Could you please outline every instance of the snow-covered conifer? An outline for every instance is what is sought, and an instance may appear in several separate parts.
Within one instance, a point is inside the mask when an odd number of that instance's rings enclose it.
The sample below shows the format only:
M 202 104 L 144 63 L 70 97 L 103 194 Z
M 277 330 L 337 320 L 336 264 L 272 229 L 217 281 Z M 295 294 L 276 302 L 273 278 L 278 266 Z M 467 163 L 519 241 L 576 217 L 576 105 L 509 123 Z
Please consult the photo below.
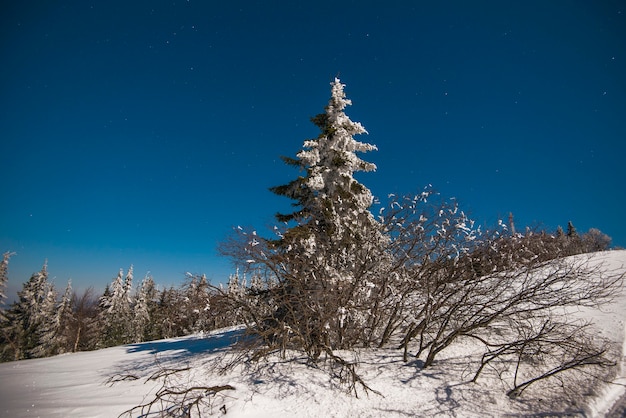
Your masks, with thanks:
M 123 269 L 121 269 L 111 285 L 102 297 L 100 303 L 100 321 L 103 328 L 103 332 L 101 340 L 101 345 L 106 346 L 113 346 L 127 343 L 131 341 L 132 331 L 132 299 L 130 293 L 132 286 L 133 273 L 131 265 L 125 279 Z
M 296 223 L 280 237 L 279 245 L 287 251 L 301 253 L 307 257 L 320 257 L 326 248 L 335 260 L 331 263 L 325 263 L 327 275 L 332 276 L 332 280 L 350 280 L 350 274 L 346 271 L 353 267 L 353 249 L 381 245 L 387 240 L 380 231 L 380 226 L 369 210 L 373 202 L 372 192 L 354 178 L 354 174 L 360 171 L 374 171 L 377 166 L 361 159 L 357 154 L 378 149 L 374 145 L 357 141 L 353 136 L 368 133 L 361 124 L 350 119 L 343 110 L 352 102 L 346 98 L 343 85 L 337 77 L 332 84 L 332 95 L 324 112 L 311 119 L 321 132 L 316 139 L 304 141 L 304 149 L 297 154 L 297 159 L 283 158 L 288 163 L 296 166 L 307 173 L 286 185 L 271 188 L 274 193 L 291 198 L 299 210 L 289 214 L 277 214 L 277 220 Z
M 49 339 L 49 331 L 53 326 L 55 310 L 56 293 L 53 287 L 48 281 L 47 260 L 40 271 L 32 275 L 28 282 L 24 284 L 22 290 L 18 292 L 18 299 L 6 313 L 8 320 L 3 328 L 3 336 L 8 341 L 7 345 L 12 352 L 13 359 L 17 360 L 27 358 L 41 357 L 50 353 L 52 349 Z M 7 353 L 3 353 L 3 357 L 7 358 Z
M 571 221 L 568 221 L 566 233 L 566 239 L 565 244 L 566 250 L 568 254 L 578 254 L 584 251 L 582 240 L 576 229 Z
M 59 353 L 59 342 L 60 338 L 59 333 L 61 324 L 57 321 L 58 319 L 57 315 L 58 311 L 57 306 L 57 292 L 51 284 L 47 283 L 45 287 L 45 297 L 39 308 L 39 315 L 37 328 L 34 332 L 36 336 L 37 342 L 36 346 L 31 349 L 30 354 L 31 357 L 46 357 Z
M 201 275 L 190 275 L 191 279 L 185 287 L 184 291 L 185 309 L 184 316 L 187 318 L 184 333 L 193 333 L 210 330 L 210 305 L 209 284 L 206 275 Z
M 15 254 L 10 252 L 6 252 L 3 254 L 3 258 L 0 264 L 0 327 L 5 318 L 5 311 L 4 307 L 6 298 L 6 290 L 8 279 L 8 268 L 10 257 Z
M 54 337 L 54 344 L 57 353 L 71 352 L 74 344 L 70 340 L 70 327 L 74 319 L 72 308 L 73 288 L 72 290 L 71 280 L 68 280 L 67 286 L 61 299 L 57 306 L 55 317 L 54 328 L 55 332 Z
M 129 268 L 124 281 L 123 289 L 124 295 L 128 302 L 128 304 L 131 304 L 132 302 L 131 296 L 132 292 L 132 282 L 134 277 L 133 268 L 132 264 Z
M 568 221 L 566 236 L 570 238 L 574 238 L 578 237 L 578 234 L 576 229 L 571 221 Z
M 352 121 L 345 113 L 346 106 L 351 105 L 344 92 L 345 85 L 336 78 L 331 84 L 331 97 L 324 112 L 312 118 L 312 122 L 321 130 L 318 137 L 304 142 L 303 149 L 294 158 L 282 157 L 285 162 L 300 169 L 304 174 L 287 184 L 271 188 L 274 193 L 294 200 L 295 212 L 275 216 L 286 227 L 278 231 L 278 238 L 268 244 L 270 256 L 253 232 L 250 236 L 249 247 L 252 262 L 260 261 L 272 264 L 286 294 L 284 298 L 291 305 L 278 308 L 279 316 L 293 316 L 285 319 L 291 328 L 300 327 L 303 335 L 317 340 L 306 343 L 314 345 L 321 344 L 321 339 L 328 341 L 335 347 L 349 345 L 367 338 L 363 335 L 372 331 L 367 306 L 378 291 L 377 283 L 390 259 L 385 250 L 389 241 L 382 228 L 369 210 L 374 201 L 371 191 L 354 178 L 355 173 L 374 171 L 377 166 L 360 158 L 357 154 L 377 150 L 375 145 L 358 141 L 354 137 L 368 132 L 360 123 Z
M 361 171 L 374 171 L 377 166 L 361 159 L 357 154 L 378 149 L 373 145 L 357 141 L 353 136 L 368 133 L 361 124 L 350 119 L 343 110 L 352 102 L 346 98 L 343 85 L 337 77 L 332 84 L 332 94 L 324 113 L 315 116 L 312 121 L 321 131 L 320 135 L 315 139 L 305 141 L 303 150 L 298 153 L 296 159 L 284 157 L 286 163 L 297 167 L 306 172 L 306 176 L 300 176 L 288 184 L 271 188 L 274 193 L 293 199 L 299 210 L 289 214 L 278 214 L 277 219 L 281 222 L 295 221 L 297 225 L 288 232 L 292 237 L 298 236 L 295 240 L 285 237 L 281 240 L 292 245 L 297 241 L 305 249 L 312 251 L 317 245 L 325 245 L 318 240 L 329 240 L 334 242 L 359 241 L 363 239 L 360 233 L 368 225 L 375 225 L 376 221 L 368 210 L 374 201 L 371 192 L 354 178 L 355 173 Z
M 156 287 L 153 279 L 151 275 L 146 275 L 143 280 L 136 297 L 136 302 L 133 309 L 133 324 L 132 328 L 133 332 L 132 338 L 133 342 L 141 342 L 151 337 L 154 333 L 151 326 L 152 315 L 155 308 L 157 293 Z
M 155 310 L 152 320 L 155 326 L 155 336 L 150 339 L 159 338 L 170 338 L 184 334 L 182 330 L 184 319 L 181 312 L 184 301 L 179 290 L 172 287 L 168 288 L 164 288 L 159 294 L 158 299 L 158 309 Z
M 250 281 L 250 289 L 252 293 L 257 293 L 261 291 L 264 287 L 263 282 L 263 280 L 261 276 L 258 272 L 256 272 L 252 274 Z
M 234 297 L 242 297 L 245 292 L 246 282 L 245 275 L 243 279 L 240 279 L 239 272 L 238 268 L 234 274 L 230 274 L 228 279 L 226 293 Z

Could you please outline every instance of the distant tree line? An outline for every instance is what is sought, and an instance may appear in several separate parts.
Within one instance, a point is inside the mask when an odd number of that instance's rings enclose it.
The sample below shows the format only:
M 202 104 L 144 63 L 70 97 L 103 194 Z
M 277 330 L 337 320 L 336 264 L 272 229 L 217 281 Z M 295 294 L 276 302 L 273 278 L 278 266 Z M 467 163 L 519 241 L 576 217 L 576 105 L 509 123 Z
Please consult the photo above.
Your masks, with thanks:
M 132 265 L 125 274 L 122 269 L 99 297 L 91 287 L 79 293 L 73 290 L 70 281 L 62 294 L 58 292 L 48 278 L 47 263 L 41 270 L 33 274 L 18 293 L 18 299 L 8 307 L 0 306 L 0 360 L 8 361 L 44 357 L 63 353 L 92 350 L 119 345 L 181 336 L 238 324 L 237 315 L 219 309 L 219 296 L 216 289 L 221 289 L 227 294 L 242 293 L 246 285 L 246 279 L 236 274 L 230 276 L 226 287 L 211 286 L 204 275 L 189 275 L 182 286 L 159 289 L 151 276 L 145 276 L 138 286 L 133 286 L 134 276 Z M 6 252 L 0 265 L 1 290 L 4 290 L 8 277 L 9 259 L 14 254 Z M 4 291 L 1 295 L 4 302 Z

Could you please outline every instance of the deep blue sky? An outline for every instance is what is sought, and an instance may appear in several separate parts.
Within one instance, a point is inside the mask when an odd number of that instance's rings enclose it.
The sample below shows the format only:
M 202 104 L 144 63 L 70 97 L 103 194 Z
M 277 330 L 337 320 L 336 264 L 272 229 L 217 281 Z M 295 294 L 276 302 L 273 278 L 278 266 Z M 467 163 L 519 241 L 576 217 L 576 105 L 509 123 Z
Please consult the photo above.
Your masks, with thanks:
M 69 277 L 79 289 L 93 283 L 100 292 L 119 270 L 133 264 L 137 280 L 149 271 L 160 285 L 180 284 L 185 272 L 204 273 L 216 283 L 232 272 L 229 262 L 216 256 L 216 246 L 235 225 L 255 225 L 262 231 L 290 202 L 272 195 L 267 188 L 288 182 L 298 174 L 279 160 L 280 155 L 294 156 L 304 140 L 318 135 L 308 118 L 322 111 L 329 97 L 331 80 L 339 74 L 353 103 L 346 113 L 371 133 L 360 140 L 376 144 L 380 150 L 362 156 L 378 165 L 378 171 L 358 178 L 378 196 L 417 191 L 429 183 L 445 195 L 457 197 L 465 210 L 487 226 L 513 211 L 518 229 L 541 224 L 550 230 L 571 220 L 581 233 L 594 226 L 613 237 L 615 245 L 626 246 L 625 196 L 626 118 L 626 5 L 619 1 L 430 1 L 314 1 L 78 1 L 3 2 L 0 11 L 0 116 L 2 195 L 0 208 L 0 251 L 17 251 L 10 264 L 10 290 L 15 290 L 48 259 L 50 274 L 61 289 Z

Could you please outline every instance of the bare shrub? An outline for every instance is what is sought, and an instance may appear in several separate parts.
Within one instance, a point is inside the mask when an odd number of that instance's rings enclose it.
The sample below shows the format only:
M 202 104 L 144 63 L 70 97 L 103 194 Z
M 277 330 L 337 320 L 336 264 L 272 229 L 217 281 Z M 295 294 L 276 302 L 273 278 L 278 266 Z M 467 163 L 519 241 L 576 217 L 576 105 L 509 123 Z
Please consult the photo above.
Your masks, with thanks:
M 210 386 L 204 385 L 190 385 L 185 380 L 181 379 L 181 374 L 187 373 L 190 369 L 189 367 L 179 368 L 161 368 L 146 379 L 145 383 L 152 381 L 161 381 L 161 385 L 152 398 L 122 413 L 119 417 L 131 417 L 138 413 L 142 416 L 149 416 L 153 413 L 157 413 L 161 416 L 176 417 L 201 417 L 220 412 L 220 415 L 227 412 L 225 400 L 229 397 L 222 392 L 236 390 L 233 386 L 227 384 Z M 129 374 L 127 375 L 116 375 L 107 382 L 111 384 L 127 380 L 138 380 L 137 376 Z
M 511 388 L 507 393 L 508 397 L 517 398 L 531 385 L 549 380 L 558 380 L 557 386 L 565 386 L 564 380 L 571 380 L 571 374 L 589 372 L 592 377 L 601 369 L 607 369 L 615 366 L 615 344 L 596 335 L 591 324 L 583 321 L 565 321 L 554 318 L 544 318 L 543 320 L 533 317 L 524 321 L 518 320 L 499 334 L 494 333 L 484 337 L 476 335 L 470 335 L 483 343 L 487 349 L 472 380 L 474 383 L 487 366 L 496 370 L 499 376 L 509 384 Z M 562 375 L 568 375 L 568 379 L 562 379 Z
M 65 331 L 70 335 L 69 340 L 72 346 L 69 351 L 73 352 L 91 350 L 95 348 L 98 334 L 97 321 L 97 312 L 98 300 L 94 293 L 93 287 L 89 287 L 80 294 L 73 292 L 71 305 L 73 310 L 73 315 Z
M 605 251 L 609 249 L 612 241 L 611 237 L 606 234 L 595 228 L 591 228 L 587 233 L 583 234 L 582 238 L 582 245 L 585 251 L 586 252 L 590 252 Z
M 396 198 L 381 212 L 379 220 L 389 240 L 382 254 L 361 253 L 359 247 L 352 252 L 353 260 L 364 260 L 345 273 L 358 280 L 341 283 L 325 273 L 340 248 L 331 246 L 316 248 L 315 257 L 290 257 L 250 230 L 240 229 L 222 249 L 223 253 L 252 266 L 263 284 L 236 296 L 224 294 L 222 305 L 227 311 L 240 313 L 249 333 L 244 349 L 256 360 L 293 351 L 304 353 L 311 363 L 326 364 L 330 373 L 335 368 L 345 384 L 369 388 L 356 372 L 358 364 L 337 354 L 341 350 L 373 346 L 383 347 L 393 342 L 403 351 L 405 362 L 410 354 L 423 359 L 423 368 L 432 366 L 440 353 L 463 338 L 473 338 L 484 343 L 484 356 L 475 363 L 477 380 L 485 367 L 503 367 L 515 363 L 517 372 L 510 382 L 512 396 L 517 396 L 535 382 L 552 380 L 571 370 L 607 368 L 613 364 L 608 343 L 595 337 L 591 325 L 563 319 L 564 312 L 574 307 L 596 307 L 611 300 L 620 292 L 624 276 L 593 263 L 583 256 L 566 258 L 557 238 L 542 231 L 510 236 L 502 224 L 493 231 L 482 232 L 453 200 L 441 200 L 429 189 L 415 196 Z
M 419 309 L 416 313 L 417 325 L 410 327 L 402 345 L 406 350 L 409 340 L 417 338 L 419 342 L 417 356 L 426 353 L 425 367 L 431 365 L 438 353 L 450 345 L 460 336 L 489 332 L 491 327 L 524 321 L 530 318 L 542 318 L 559 308 L 587 306 L 597 306 L 610 300 L 615 296 L 622 282 L 622 276 L 607 274 L 598 266 L 589 266 L 586 262 L 573 259 L 557 259 L 544 262 L 530 262 L 522 266 L 510 266 L 510 270 L 504 270 L 481 276 L 474 274 L 471 265 L 471 255 L 456 262 L 442 262 L 439 270 L 425 278 Z

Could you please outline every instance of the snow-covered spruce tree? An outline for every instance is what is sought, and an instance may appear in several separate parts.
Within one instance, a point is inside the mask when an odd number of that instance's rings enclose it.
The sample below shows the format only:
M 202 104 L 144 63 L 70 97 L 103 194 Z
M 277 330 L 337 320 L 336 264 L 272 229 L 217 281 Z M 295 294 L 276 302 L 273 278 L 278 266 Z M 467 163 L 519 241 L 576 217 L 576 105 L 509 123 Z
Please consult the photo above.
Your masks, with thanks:
M 365 127 L 346 116 L 345 109 L 352 102 L 345 97 L 344 86 L 338 78 L 331 83 L 332 93 L 324 112 L 311 119 L 321 132 L 317 138 L 305 141 L 303 149 L 294 158 L 282 157 L 286 163 L 299 169 L 303 174 L 287 184 L 270 188 L 275 194 L 292 199 L 295 212 L 275 215 L 284 228 L 277 228 L 277 238 L 265 240 L 253 232 L 239 231 L 241 243 L 231 242 L 226 245 L 224 253 L 246 262 L 252 270 L 263 271 L 268 283 L 265 292 L 256 291 L 270 308 L 261 305 L 251 313 L 250 323 L 265 324 L 261 331 L 270 346 L 302 349 L 312 358 L 316 358 L 323 352 L 330 354 L 332 350 L 370 344 L 377 338 L 377 318 L 372 316 L 380 288 L 379 283 L 390 261 L 386 248 L 389 239 L 382 233 L 381 226 L 369 211 L 373 201 L 372 193 L 354 178 L 355 173 L 374 171 L 377 166 L 362 159 L 356 154 L 376 150 L 374 145 L 357 141 L 354 136 L 366 133 Z M 263 317 L 263 313 L 268 311 L 270 315 Z
M 583 247 L 580 235 L 578 234 L 577 230 L 571 221 L 568 221 L 566 233 L 565 248 L 566 252 L 571 255 L 583 253 Z
M 56 293 L 53 287 L 48 281 L 47 261 L 40 271 L 32 275 L 28 282 L 24 284 L 22 290 L 18 292 L 18 299 L 6 313 L 7 319 L 3 325 L 3 337 L 4 341 L 2 356 L 3 360 L 16 360 L 39 357 L 51 354 L 53 350 L 52 344 L 46 337 L 53 324 L 55 316 L 55 309 Z
M 230 275 L 229 276 L 227 284 L 226 289 L 227 294 L 235 298 L 240 297 L 244 297 L 246 292 L 246 285 L 247 285 L 245 276 L 240 279 L 239 270 L 238 268 L 235 273 Z
M 111 287 L 107 287 L 104 294 L 101 298 L 99 305 L 100 310 L 99 314 L 102 331 L 99 345 L 105 347 L 114 346 L 129 343 L 132 339 L 132 299 L 131 295 L 133 275 L 133 268 L 131 265 L 125 278 L 124 279 L 123 269 L 120 270 Z
M 8 280 L 8 268 L 9 260 L 12 254 L 9 252 L 4 252 L 3 259 L 0 263 L 0 362 L 4 357 L 5 348 L 11 347 L 10 346 L 7 339 L 8 328 L 9 322 L 8 322 L 5 310 L 6 288 Z
M 73 292 L 71 281 L 69 279 L 66 288 L 60 302 L 59 303 L 56 316 L 57 328 L 60 330 L 65 330 L 73 320 L 72 304 Z M 67 341 L 64 341 L 64 346 L 67 346 L 69 349 L 69 343 L 70 341 L 68 337 Z M 66 351 L 71 351 L 71 347 L 70 350 L 63 350 Z
M 571 221 L 568 221 L 567 230 L 567 231 L 566 235 L 570 238 L 576 238 L 578 237 L 578 233 L 576 229 Z
M 153 334 L 149 340 L 174 337 L 184 335 L 184 328 L 186 321 L 185 315 L 183 315 L 184 305 L 184 298 L 180 289 L 172 287 L 166 288 L 159 292 L 157 297 L 158 301 L 150 321 L 154 325 Z
M 66 309 L 67 307 L 60 305 L 57 300 L 58 296 L 57 292 L 50 283 L 47 287 L 46 296 L 40 308 L 42 314 L 42 318 L 37 333 L 37 338 L 39 343 L 31 352 L 33 357 L 45 357 L 64 352 L 63 343 L 64 337 L 62 332 L 64 324 L 62 324 L 60 315 L 64 315 L 69 313 Z M 67 299 L 64 303 L 70 303 Z
M 15 254 L 10 252 L 6 252 L 3 254 L 3 258 L 0 264 L 0 326 L 2 326 L 2 323 L 5 319 L 5 308 L 4 308 L 6 297 L 6 290 L 8 279 L 8 268 L 10 257 Z
M 50 298 L 49 303 L 54 306 L 49 310 L 54 311 L 53 321 L 49 324 L 49 328 L 45 332 L 45 338 L 49 343 L 50 351 L 48 355 L 60 354 L 72 351 L 73 347 L 72 334 L 72 325 L 75 319 L 72 305 L 73 289 L 72 291 L 71 280 L 68 280 L 66 288 L 60 301 L 56 302 L 56 293 L 48 295 Z
M 157 297 L 158 295 L 155 283 L 151 275 L 146 275 L 144 278 L 135 298 L 136 301 L 133 310 L 132 336 L 131 340 L 135 343 L 152 340 L 158 338 L 156 328 L 153 319 L 157 303 Z
M 209 284 L 205 275 L 193 275 L 188 273 L 189 279 L 183 289 L 183 298 L 184 304 L 182 313 L 184 317 L 184 325 L 183 334 L 189 334 L 204 331 L 209 331 L 212 327 L 212 319 L 210 313 L 210 303 Z

